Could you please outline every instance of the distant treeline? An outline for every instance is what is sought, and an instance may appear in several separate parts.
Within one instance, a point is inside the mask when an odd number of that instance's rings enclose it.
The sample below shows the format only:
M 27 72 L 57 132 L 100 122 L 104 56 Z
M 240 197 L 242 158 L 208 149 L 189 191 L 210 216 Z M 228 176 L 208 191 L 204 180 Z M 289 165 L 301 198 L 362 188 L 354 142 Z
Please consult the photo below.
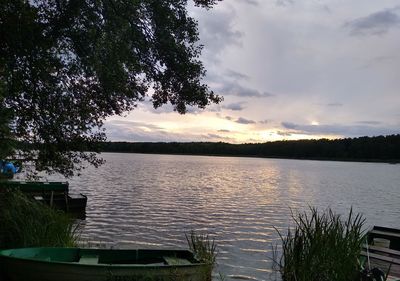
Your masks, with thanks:
M 220 142 L 194 142 L 186 143 L 174 142 L 166 143 L 160 142 L 156 143 L 144 142 L 110 142 L 102 143 L 101 151 L 106 152 L 139 153 L 168 154 L 204 155 L 237 156 L 263 157 L 276 158 L 309 159 L 356 161 L 400 162 L 400 134 L 386 136 L 368 137 L 350 138 L 331 140 L 326 139 L 312 140 L 283 141 L 267 142 L 266 143 L 232 144 Z

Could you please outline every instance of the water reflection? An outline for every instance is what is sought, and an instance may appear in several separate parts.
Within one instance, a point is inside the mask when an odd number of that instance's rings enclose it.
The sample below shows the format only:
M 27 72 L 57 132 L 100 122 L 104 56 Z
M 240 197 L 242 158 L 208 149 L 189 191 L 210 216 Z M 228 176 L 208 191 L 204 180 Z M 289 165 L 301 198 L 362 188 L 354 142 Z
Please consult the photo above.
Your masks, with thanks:
M 216 239 L 220 249 L 218 258 L 219 266 L 217 270 L 226 275 L 228 280 L 276 280 L 277 277 L 271 269 L 272 244 L 279 242 L 274 226 L 283 231 L 291 224 L 290 209 L 301 210 L 311 205 L 324 208 L 328 206 L 339 212 L 346 212 L 353 204 L 355 211 L 364 213 L 371 225 L 376 224 L 400 227 L 398 202 L 399 202 L 398 182 L 400 182 L 400 165 L 260 159 L 249 158 L 153 155 L 129 154 L 104 154 L 107 164 L 98 169 L 90 168 L 80 177 L 70 181 L 72 191 L 86 193 L 88 197 L 87 216 L 83 231 L 83 238 L 93 243 L 107 243 L 116 247 L 164 248 L 179 247 L 186 247 L 184 234 L 192 229 L 206 232 Z

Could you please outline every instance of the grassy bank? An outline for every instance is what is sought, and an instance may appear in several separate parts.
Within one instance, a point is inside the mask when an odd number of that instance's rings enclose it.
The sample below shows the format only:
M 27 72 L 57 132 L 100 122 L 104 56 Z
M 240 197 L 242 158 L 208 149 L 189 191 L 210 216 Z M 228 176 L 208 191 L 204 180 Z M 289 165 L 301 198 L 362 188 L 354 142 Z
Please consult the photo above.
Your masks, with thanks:
M 11 191 L 7 190 L 0 193 L 0 204 L 1 208 L 0 217 L 0 249 L 26 247 L 33 247 L 37 246 L 46 247 L 70 247 L 75 246 L 78 238 L 77 228 L 74 224 L 73 220 L 65 214 L 60 211 L 52 209 L 47 206 L 28 199 L 25 195 L 18 191 Z

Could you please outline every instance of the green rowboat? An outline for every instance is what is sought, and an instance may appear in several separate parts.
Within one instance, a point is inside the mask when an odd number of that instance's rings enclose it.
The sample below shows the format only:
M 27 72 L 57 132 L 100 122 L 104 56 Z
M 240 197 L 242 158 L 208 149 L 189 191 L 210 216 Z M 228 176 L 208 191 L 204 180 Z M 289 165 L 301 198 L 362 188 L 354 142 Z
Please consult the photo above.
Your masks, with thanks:
M 118 281 L 203 281 L 211 280 L 210 266 L 196 260 L 191 252 L 183 250 L 121 250 L 66 248 L 20 248 L 0 251 L 0 269 L 5 280 L 16 281 L 107 281 L 113 280 Z
M 18 189 L 23 192 L 30 193 L 37 193 L 35 194 L 52 192 L 57 193 L 68 193 L 69 187 L 69 182 L 57 182 L 35 181 L 22 181 L 4 180 L 0 180 L 0 188 Z

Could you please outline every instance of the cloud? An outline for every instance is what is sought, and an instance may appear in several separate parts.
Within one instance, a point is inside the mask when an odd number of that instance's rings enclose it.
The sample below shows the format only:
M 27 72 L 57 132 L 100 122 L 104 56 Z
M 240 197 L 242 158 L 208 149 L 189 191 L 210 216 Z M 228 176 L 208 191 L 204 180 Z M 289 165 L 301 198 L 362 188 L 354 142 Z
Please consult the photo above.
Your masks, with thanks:
M 105 126 L 107 134 L 110 140 L 115 141 L 133 141 L 137 142 L 146 141 L 164 141 L 173 140 L 173 138 L 169 137 L 167 132 L 166 132 L 159 126 L 142 122 L 138 122 L 117 120 L 113 120 L 111 121 L 106 121 Z
M 241 111 L 245 109 L 243 106 L 244 102 L 236 102 L 238 103 L 233 103 L 226 105 L 222 106 L 222 108 L 227 109 L 234 111 Z
M 215 90 L 219 92 L 223 95 L 232 95 L 242 97 L 252 97 L 263 98 L 270 97 L 274 96 L 274 95 L 268 92 L 261 92 L 257 90 L 251 88 L 245 87 L 236 82 L 231 82 L 225 81 L 223 86 L 218 90 L 219 89 Z
M 192 142 L 193 140 L 200 141 L 220 141 L 235 142 L 235 140 L 229 137 L 211 133 L 206 134 L 186 133 L 176 133 L 168 131 L 159 126 L 143 122 L 139 122 L 119 120 L 109 120 L 105 122 L 105 126 L 109 140 L 114 141 L 143 142 L 172 142 L 176 141 L 181 142 Z
M 290 122 L 282 122 L 281 124 L 284 128 L 289 129 L 295 129 L 299 126 L 298 125 Z
M 232 79 L 239 80 L 248 80 L 249 78 L 249 76 L 238 72 L 233 70 L 227 70 L 225 73 L 227 77 L 234 78 Z
M 379 124 L 376 124 L 373 120 L 372 124 L 368 123 L 352 125 L 333 124 L 321 125 L 312 125 L 298 124 L 287 122 L 282 122 L 282 126 L 287 129 L 295 130 L 297 134 L 318 135 L 331 135 L 352 137 L 367 136 L 388 135 L 392 134 L 396 134 L 400 131 L 400 127 L 386 126 L 374 126 Z M 295 132 L 291 132 L 292 134 Z
M 395 56 L 378 56 L 371 59 L 366 63 L 359 68 L 363 69 L 373 67 L 382 64 L 384 64 L 393 62 L 396 58 Z
M 207 11 L 203 10 L 197 13 L 196 19 L 198 20 L 199 25 L 200 43 L 207 47 L 203 49 L 203 54 L 207 59 L 209 61 L 214 63 L 219 61 L 217 57 L 226 47 L 234 45 L 241 46 L 242 42 L 243 33 L 234 29 L 234 22 L 237 16 L 233 9 L 228 10 L 214 9 Z
M 326 106 L 331 107 L 341 107 L 344 105 L 342 103 L 334 102 L 335 103 L 330 103 L 326 104 Z
M 227 120 L 231 121 L 232 119 L 233 121 L 233 117 L 229 116 L 228 116 L 223 117 Z
M 259 6 L 259 2 L 256 0 L 236 0 L 236 2 L 241 3 L 243 3 L 255 6 Z
M 277 6 L 285 6 L 292 5 L 294 4 L 294 0 L 276 0 L 275 2 Z
M 262 120 L 257 123 L 263 124 L 267 124 L 271 122 L 271 120 L 265 119 L 266 120 Z
M 240 117 L 234 122 L 241 124 L 255 124 L 256 122 L 252 120 L 246 119 L 242 117 Z
M 360 121 L 356 123 L 362 124 L 373 125 L 379 125 L 383 123 L 379 121 Z
M 350 35 L 356 36 L 375 35 L 381 35 L 386 33 L 392 28 L 396 27 L 400 27 L 400 17 L 397 13 L 400 7 L 393 7 L 395 8 L 388 9 L 381 11 L 376 12 L 364 17 L 359 18 L 346 23 L 345 25 L 350 31 Z
M 244 74 L 230 70 L 229 70 L 223 75 L 219 74 L 221 73 L 209 71 L 205 79 L 206 84 L 210 85 L 215 92 L 223 96 L 227 95 L 250 98 L 252 97 L 259 98 L 264 98 L 276 96 L 269 92 L 256 89 L 244 86 L 238 81 L 243 80 L 248 80 L 248 76 Z
M 232 132 L 229 130 L 225 129 L 221 129 L 217 131 L 220 132 L 225 133 Z

